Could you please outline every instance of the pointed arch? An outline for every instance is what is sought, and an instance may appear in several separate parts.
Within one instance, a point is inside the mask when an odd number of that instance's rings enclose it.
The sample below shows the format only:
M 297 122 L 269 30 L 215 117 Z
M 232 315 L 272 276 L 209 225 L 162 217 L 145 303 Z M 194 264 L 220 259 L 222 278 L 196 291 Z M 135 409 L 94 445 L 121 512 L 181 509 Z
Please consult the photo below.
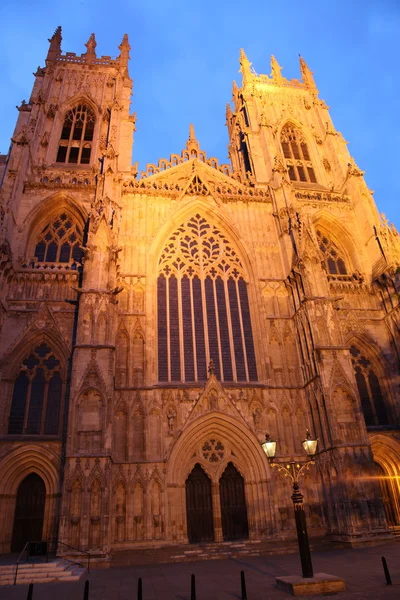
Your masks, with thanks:
M 358 248 L 354 242 L 353 236 L 344 223 L 343 219 L 339 219 L 324 209 L 314 214 L 312 220 L 315 232 L 319 230 L 343 253 L 343 257 L 347 267 L 348 274 L 351 275 L 356 271 L 361 271 L 362 269 L 359 250 L 355 250 Z
M 203 212 L 192 211 L 189 216 L 177 226 L 164 243 L 157 262 L 158 377 L 160 381 L 201 381 L 207 378 L 206 367 L 210 359 L 214 360 L 217 377 L 225 381 L 257 381 L 257 376 L 253 332 L 251 322 L 248 288 L 249 275 L 235 246 L 214 215 L 205 216 Z
M 91 154 L 98 111 L 93 109 L 90 102 L 83 100 L 77 103 L 75 102 L 71 107 L 64 111 L 60 138 L 56 160 L 56 163 L 77 164 L 89 165 L 91 160 Z
M 134 386 L 139 386 L 143 385 L 144 381 L 145 359 L 145 342 L 143 333 L 140 329 L 136 329 L 133 334 L 132 349 L 133 382 Z
M 251 259 L 252 253 L 235 225 L 222 208 L 216 213 L 213 206 L 207 200 L 196 199 L 194 202 L 178 207 L 175 213 L 168 219 L 164 223 L 157 233 L 149 250 L 149 265 L 152 272 L 156 271 L 163 248 L 165 244 L 178 228 L 192 217 L 198 213 L 210 222 L 221 228 L 224 234 L 236 248 L 241 261 L 248 280 L 254 282 L 256 277 Z
M 380 434 L 372 434 L 369 439 L 374 459 L 379 468 L 378 476 L 379 476 L 383 501 L 386 514 L 389 525 L 400 526 L 400 446 L 398 441 L 386 435 Z
M 102 345 L 107 344 L 108 338 L 108 321 L 105 312 L 100 312 L 97 317 L 96 328 L 96 340 L 97 344 Z
M 34 256 L 37 262 L 33 266 L 41 262 L 51 262 L 72 263 L 72 256 L 78 263 L 82 259 L 82 250 L 78 251 L 82 247 L 86 223 L 88 216 L 86 209 L 70 195 L 63 192 L 57 192 L 38 203 L 28 214 L 25 218 L 21 229 L 28 232 L 27 236 L 22 239 L 22 244 L 19 249 L 26 259 L 28 265 Z M 66 247 L 62 249 L 63 244 L 71 247 L 68 257 L 66 255 Z M 55 246 L 54 251 L 49 247 L 51 243 Z M 75 254 L 73 250 L 76 245 Z
M 67 351 L 50 329 L 37 335 L 29 336 L 28 332 L 14 349 L 3 360 L 4 368 L 3 373 L 2 400 L 7 416 L 4 420 L 6 428 L 3 432 L 12 435 L 60 435 L 64 411 L 65 390 L 66 378 Z
M 194 465 L 199 459 L 196 455 L 197 446 L 205 439 L 212 437 L 228 440 L 231 447 L 232 456 L 228 457 L 230 461 L 234 460 L 235 465 L 248 481 L 264 481 L 270 473 L 265 455 L 258 438 L 249 430 L 243 435 L 242 424 L 228 414 L 213 411 L 198 418 L 188 425 L 179 438 L 174 444 L 169 457 L 166 477 L 166 481 L 169 486 L 180 485 L 185 482 Z M 201 465 L 208 473 L 213 480 L 217 481 L 218 472 L 208 470 L 208 462 Z
M 391 396 L 387 381 L 388 364 L 385 364 L 382 353 L 375 343 L 369 337 L 353 336 L 347 340 L 350 351 L 350 356 L 353 368 L 359 396 L 361 401 L 361 406 L 367 426 L 386 425 L 391 424 L 393 410 L 390 399 Z
M 310 152 L 310 145 L 304 133 L 304 128 L 297 125 L 290 119 L 283 123 L 280 129 L 280 138 L 281 148 L 289 175 L 291 181 L 317 184 L 317 180 Z

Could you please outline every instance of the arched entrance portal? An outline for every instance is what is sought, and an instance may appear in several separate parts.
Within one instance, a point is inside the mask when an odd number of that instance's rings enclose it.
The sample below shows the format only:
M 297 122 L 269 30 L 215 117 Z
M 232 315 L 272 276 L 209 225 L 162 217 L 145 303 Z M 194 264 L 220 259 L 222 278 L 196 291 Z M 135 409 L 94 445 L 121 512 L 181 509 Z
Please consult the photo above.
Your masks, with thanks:
M 214 533 L 212 504 L 211 481 L 204 471 L 201 466 L 197 462 L 186 481 L 186 500 L 187 520 L 188 538 L 190 543 L 195 543 L 214 540 Z
M 11 552 L 18 552 L 22 550 L 27 541 L 38 541 L 42 539 L 46 491 L 45 485 L 40 476 L 35 473 L 30 473 L 21 483 L 18 488 L 14 517 L 14 521 L 11 548 Z
M 390 476 L 386 473 L 384 469 L 379 463 L 375 463 L 377 468 L 381 490 L 382 500 L 384 507 L 387 521 L 389 526 L 399 526 L 398 515 L 396 508 L 396 504 L 395 493 L 393 487 L 393 483 Z
M 244 482 L 243 478 L 231 461 L 226 468 L 220 479 L 220 495 L 223 539 L 227 540 L 248 539 L 248 528 L 247 511 L 245 497 Z

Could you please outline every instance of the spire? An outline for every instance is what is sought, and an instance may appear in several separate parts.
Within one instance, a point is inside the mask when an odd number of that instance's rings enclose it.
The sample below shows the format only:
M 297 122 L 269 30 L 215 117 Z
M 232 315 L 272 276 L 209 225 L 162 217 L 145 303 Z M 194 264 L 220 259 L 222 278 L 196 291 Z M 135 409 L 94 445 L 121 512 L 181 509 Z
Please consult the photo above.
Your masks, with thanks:
M 239 91 L 239 89 L 237 85 L 236 81 L 233 81 L 232 88 L 232 97 L 233 101 L 235 101 L 238 95 Z
M 200 149 L 199 143 L 196 138 L 195 132 L 193 124 L 190 124 L 189 129 L 189 136 L 188 140 L 186 144 L 186 149 L 189 151 L 194 150 L 192 149 L 199 151 Z
M 91 63 L 96 56 L 96 51 L 95 51 L 97 44 L 95 39 L 95 35 L 96 34 L 92 33 L 89 38 L 88 42 L 85 45 L 87 49 L 86 56 L 86 61 L 87 63 Z
M 252 77 L 251 67 L 252 63 L 249 61 L 243 49 L 240 49 L 240 60 L 239 58 L 240 66 L 240 71 L 242 75 L 242 83 L 244 87 L 249 81 Z
M 312 71 L 309 68 L 307 64 L 300 54 L 299 53 L 300 68 L 302 76 L 303 81 L 308 89 L 316 90 L 316 85 L 314 80 Z
M 131 48 L 131 47 L 128 40 L 128 34 L 124 34 L 121 44 L 119 45 L 120 55 L 119 57 L 121 65 L 126 66 L 128 65 L 128 61 L 130 58 L 129 52 Z
M 277 85 L 281 84 L 284 80 L 283 76 L 281 74 L 282 67 L 279 64 L 274 55 L 271 55 L 271 74 L 270 76 Z
M 49 39 L 50 45 L 47 56 L 47 60 L 53 60 L 61 54 L 62 29 L 61 26 L 58 26 L 55 31 L 52 37 Z
M 227 103 L 226 106 L 226 122 L 229 123 L 232 117 L 232 109 L 230 103 Z

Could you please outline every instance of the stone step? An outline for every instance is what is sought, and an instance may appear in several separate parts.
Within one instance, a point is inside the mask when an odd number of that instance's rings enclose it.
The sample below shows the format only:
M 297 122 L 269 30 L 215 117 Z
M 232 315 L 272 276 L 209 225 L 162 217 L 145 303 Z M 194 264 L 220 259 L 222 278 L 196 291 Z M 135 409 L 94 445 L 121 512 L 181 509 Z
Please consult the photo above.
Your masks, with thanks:
M 81 578 L 86 569 L 78 565 L 72 564 L 67 561 L 61 560 L 47 563 L 20 564 L 18 569 L 17 584 L 38 583 L 61 581 L 76 581 Z M 0 567 L 0 585 L 12 585 L 14 582 L 15 571 L 16 565 L 4 565 Z
M 57 561 L 41 562 L 36 563 L 34 562 L 22 562 L 19 564 L 18 571 L 28 571 L 44 569 L 47 571 L 56 570 L 62 568 L 68 568 L 71 564 L 71 563 L 62 559 L 55 560 Z M 0 565 L 0 574 L 8 572 L 15 572 L 16 564 L 10 564 L 6 565 Z

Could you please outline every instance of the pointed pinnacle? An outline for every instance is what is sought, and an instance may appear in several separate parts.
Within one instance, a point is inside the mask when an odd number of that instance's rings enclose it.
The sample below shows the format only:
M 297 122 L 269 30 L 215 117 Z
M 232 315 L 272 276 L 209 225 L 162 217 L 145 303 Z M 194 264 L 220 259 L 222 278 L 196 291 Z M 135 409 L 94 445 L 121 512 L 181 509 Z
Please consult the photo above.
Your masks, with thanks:
M 62 35 L 62 27 L 60 26 L 58 26 L 55 31 L 53 35 L 48 41 L 51 42 L 52 40 L 56 40 L 58 37 L 61 43 Z
M 240 66 L 240 71 L 242 75 L 242 81 L 243 85 L 247 85 L 246 84 L 251 77 L 252 76 L 251 67 L 252 64 L 247 57 L 243 49 L 240 49 L 240 60 L 239 58 Z
M 127 49 L 128 51 L 132 48 L 131 47 L 129 43 L 128 35 L 126 32 L 123 36 L 121 43 L 119 47 L 120 50 Z
M 189 129 L 189 141 L 196 141 L 195 131 L 194 129 L 194 125 L 192 124 L 190 124 Z
M 283 79 L 283 77 L 281 74 L 282 67 L 279 64 L 277 60 L 274 55 L 271 55 L 271 76 L 273 80 L 277 83 L 281 83 Z
M 300 68 L 301 72 L 303 81 L 306 85 L 308 88 L 312 88 L 312 89 L 316 88 L 315 82 L 313 77 L 313 73 L 308 66 L 306 62 L 300 54 L 299 55 Z

